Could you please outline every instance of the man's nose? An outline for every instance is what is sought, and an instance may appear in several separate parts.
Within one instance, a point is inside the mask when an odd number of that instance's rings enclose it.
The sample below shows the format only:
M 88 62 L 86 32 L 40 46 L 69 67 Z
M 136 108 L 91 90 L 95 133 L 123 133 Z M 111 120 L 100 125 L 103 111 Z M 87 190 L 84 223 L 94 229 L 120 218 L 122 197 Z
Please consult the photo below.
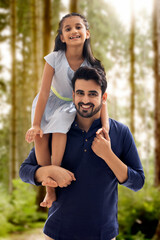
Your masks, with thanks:
M 89 97 L 86 95 L 84 95 L 82 100 L 84 104 L 87 104 L 89 101 Z

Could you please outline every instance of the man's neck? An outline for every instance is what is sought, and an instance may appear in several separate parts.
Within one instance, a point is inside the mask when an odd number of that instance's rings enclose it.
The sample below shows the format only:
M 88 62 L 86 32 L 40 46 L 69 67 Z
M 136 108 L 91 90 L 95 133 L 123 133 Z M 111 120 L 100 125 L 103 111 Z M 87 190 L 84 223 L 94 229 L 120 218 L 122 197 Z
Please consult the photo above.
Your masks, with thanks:
M 96 119 L 100 118 L 100 114 L 97 114 L 90 118 L 86 118 L 82 117 L 77 113 L 76 121 L 77 121 L 79 128 L 87 132 L 88 132 L 88 131 L 92 124 Z

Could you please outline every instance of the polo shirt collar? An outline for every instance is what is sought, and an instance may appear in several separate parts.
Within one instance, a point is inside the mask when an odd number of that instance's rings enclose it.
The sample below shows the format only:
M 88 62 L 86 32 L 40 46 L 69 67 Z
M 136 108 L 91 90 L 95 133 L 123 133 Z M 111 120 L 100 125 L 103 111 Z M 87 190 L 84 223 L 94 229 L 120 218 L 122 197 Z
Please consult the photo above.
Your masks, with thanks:
M 95 120 L 94 120 L 91 126 L 88 131 L 89 133 L 89 131 L 93 131 L 93 130 L 101 127 L 101 119 L 99 118 Z M 78 124 L 76 120 L 76 117 L 72 125 L 72 129 L 79 129 L 81 131 L 83 130 L 79 128 Z

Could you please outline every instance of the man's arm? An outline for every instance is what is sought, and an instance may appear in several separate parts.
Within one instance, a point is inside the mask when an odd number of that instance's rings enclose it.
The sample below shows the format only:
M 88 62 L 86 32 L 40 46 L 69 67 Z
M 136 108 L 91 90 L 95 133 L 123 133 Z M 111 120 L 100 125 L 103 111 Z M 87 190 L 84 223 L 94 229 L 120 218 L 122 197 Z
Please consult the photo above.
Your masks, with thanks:
M 38 165 L 35 154 L 35 148 L 32 148 L 32 149 L 29 154 L 28 156 L 22 164 L 21 164 L 19 172 L 19 175 L 22 181 L 28 183 L 35 185 L 41 185 L 40 181 L 36 181 L 35 176 L 36 171 L 42 166 Z
M 96 154 L 103 159 L 113 172 L 117 178 L 120 184 L 121 184 L 133 190 L 133 191 L 137 191 L 141 189 L 143 187 L 144 183 L 144 179 L 145 179 L 143 170 L 137 151 L 133 138 L 128 128 L 126 128 L 126 135 L 123 142 L 122 160 L 117 157 L 112 150 L 110 144 L 110 139 L 107 132 L 103 129 L 105 137 L 100 134 L 97 135 L 92 144 L 92 149 L 95 153 Z M 106 149 L 105 151 L 103 150 Z
M 35 154 L 35 149 L 33 148 L 30 152 L 27 158 L 22 164 L 20 168 L 19 175 L 22 181 L 32 184 L 37 185 L 37 186 L 43 184 L 41 185 L 54 187 L 58 186 L 61 187 L 65 187 L 71 184 L 71 182 L 76 180 L 74 174 L 71 172 L 61 167 L 52 165 L 46 166 L 41 167 L 43 166 L 38 165 Z

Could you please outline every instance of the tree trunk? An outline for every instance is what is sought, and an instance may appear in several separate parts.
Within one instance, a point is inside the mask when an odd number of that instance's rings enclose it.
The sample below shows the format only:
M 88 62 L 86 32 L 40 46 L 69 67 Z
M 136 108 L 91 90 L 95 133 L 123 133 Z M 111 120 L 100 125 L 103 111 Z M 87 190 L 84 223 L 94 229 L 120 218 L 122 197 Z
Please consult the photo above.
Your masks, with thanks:
M 154 117 L 155 121 L 155 128 L 154 132 L 155 136 L 155 186 L 159 186 L 160 184 L 160 0 L 154 0 L 153 17 L 153 38 L 154 58 L 154 67 L 155 87 L 155 113 Z
M 51 5 L 51 1 L 49 0 L 45 0 L 43 3 L 43 21 L 43 56 L 47 55 L 50 51 L 51 45 L 51 12 L 50 13 Z M 38 206 L 38 210 L 44 212 L 48 211 L 47 210 L 46 208 L 41 208 L 39 204 L 43 201 L 45 194 L 45 188 L 43 187 L 39 187 L 38 189 L 36 201 Z M 56 9 L 55 10 L 56 12 Z
M 53 8 L 52 6 L 53 12 L 53 20 L 52 29 L 54 32 L 54 33 L 53 35 L 51 40 L 53 43 L 57 34 L 58 25 L 59 23 L 60 13 L 61 1 L 59 0 L 54 0 L 53 3 Z M 53 45 L 51 42 L 51 46 L 53 46 Z M 55 47 L 51 47 L 53 48 Z
M 134 4 L 133 0 L 131 0 L 131 21 L 130 38 L 130 86 L 131 90 L 130 109 L 130 123 L 131 131 L 134 136 L 135 132 L 135 121 L 134 117 L 135 113 L 135 81 L 134 77 L 135 69 L 134 67 L 135 63 L 135 56 L 134 52 L 135 40 L 135 23 L 134 12 L 134 8 L 133 4 Z
M 38 22 L 37 24 L 36 8 L 36 0 L 31 0 L 31 4 L 32 20 L 32 46 L 33 62 L 33 74 L 34 90 L 34 94 L 36 94 L 38 90 L 38 77 L 39 79 L 38 71 L 39 67 L 38 69 L 38 53 L 37 55 L 38 50 L 37 47 L 38 49 L 37 36 L 37 26 Z
M 44 9 L 43 26 L 43 56 L 44 56 L 50 52 L 51 44 L 51 11 L 50 13 L 51 5 L 51 0 L 45 0 L 44 3 Z
M 12 58 L 11 73 L 11 159 L 10 163 L 11 167 L 10 181 L 10 185 L 9 187 L 11 191 L 12 189 L 12 182 L 11 184 L 12 179 L 16 178 L 16 0 L 11 0 L 10 3 L 11 17 L 10 21 L 11 27 L 11 54 Z
M 78 11 L 78 0 L 70 0 L 70 7 L 69 7 L 71 14 L 72 12 L 77 13 Z
M 154 0 L 153 11 L 153 39 L 154 59 L 154 67 L 155 87 L 155 113 L 154 117 L 155 121 L 155 128 L 154 132 L 155 138 L 155 186 L 160 186 L 160 0 Z M 160 239 L 160 219 L 154 236 L 153 239 L 156 240 Z

